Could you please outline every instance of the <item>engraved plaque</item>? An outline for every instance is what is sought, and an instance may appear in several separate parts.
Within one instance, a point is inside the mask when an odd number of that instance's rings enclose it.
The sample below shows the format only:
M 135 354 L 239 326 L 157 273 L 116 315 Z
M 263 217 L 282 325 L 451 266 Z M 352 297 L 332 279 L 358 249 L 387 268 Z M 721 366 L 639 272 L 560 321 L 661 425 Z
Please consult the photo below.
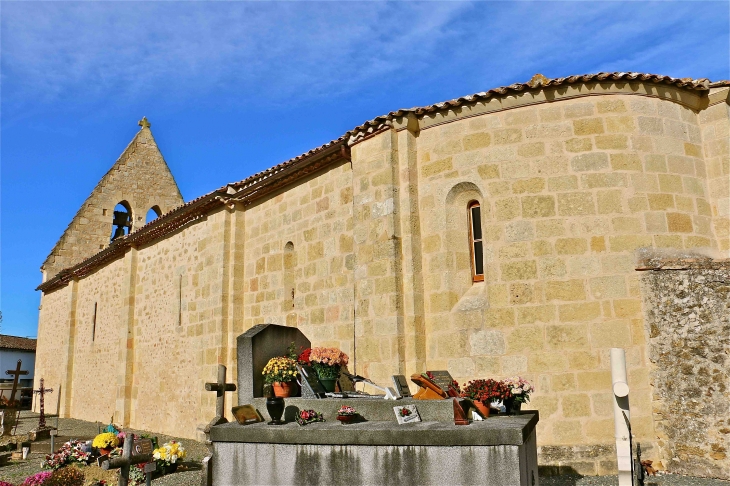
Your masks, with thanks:
M 243 406 L 233 407 L 232 409 L 232 413 L 240 425 L 246 425 L 259 422 L 263 422 L 264 420 L 255 408 L 251 405 L 241 405 Z
M 407 380 L 404 375 L 393 375 L 392 378 L 394 386 L 398 396 L 406 398 L 412 396 L 409 389 Z
M 132 455 L 151 454 L 153 453 L 153 443 L 151 439 L 140 439 L 134 441 L 132 448 Z
M 445 370 L 438 370 L 436 371 L 428 371 L 428 373 L 432 373 L 433 377 L 432 381 L 437 385 L 443 390 L 447 392 L 452 385 L 453 379 L 449 372 Z

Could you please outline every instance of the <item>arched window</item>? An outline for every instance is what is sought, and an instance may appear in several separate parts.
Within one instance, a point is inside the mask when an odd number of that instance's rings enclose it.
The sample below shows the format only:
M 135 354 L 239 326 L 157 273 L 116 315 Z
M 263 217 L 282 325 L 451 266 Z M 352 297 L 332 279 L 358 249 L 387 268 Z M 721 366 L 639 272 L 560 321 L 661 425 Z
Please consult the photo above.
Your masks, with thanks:
M 121 201 L 115 206 L 113 214 L 111 241 L 128 234 L 132 226 L 132 213 L 131 208 L 126 201 Z
M 478 201 L 471 201 L 468 205 L 469 233 L 469 238 L 471 258 L 472 276 L 472 280 L 476 282 L 484 280 L 484 267 L 482 234 L 480 204 Z
M 161 211 L 159 207 L 160 206 L 155 205 L 150 208 L 146 215 L 146 218 L 145 223 L 148 223 L 161 216 Z

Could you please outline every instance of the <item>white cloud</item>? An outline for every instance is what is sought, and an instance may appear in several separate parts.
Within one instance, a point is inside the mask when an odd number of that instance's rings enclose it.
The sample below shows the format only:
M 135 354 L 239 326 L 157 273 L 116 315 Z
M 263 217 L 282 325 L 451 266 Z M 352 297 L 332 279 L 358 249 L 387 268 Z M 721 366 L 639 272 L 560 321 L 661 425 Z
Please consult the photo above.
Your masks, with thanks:
M 183 104 L 212 92 L 225 104 L 240 103 L 275 104 L 342 94 L 349 96 L 402 82 L 412 84 L 414 91 L 433 83 L 478 91 L 500 84 L 525 81 L 536 71 L 553 77 L 602 70 L 657 70 L 675 76 L 715 76 L 727 70 L 728 16 L 720 3 L 656 3 L 520 2 L 456 2 L 394 3 L 378 2 L 84 3 L 4 3 L 2 11 L 2 50 L 3 96 L 7 115 L 27 105 L 73 98 L 76 103 L 123 103 L 148 97 L 165 97 Z M 471 92 L 453 92 L 455 97 Z

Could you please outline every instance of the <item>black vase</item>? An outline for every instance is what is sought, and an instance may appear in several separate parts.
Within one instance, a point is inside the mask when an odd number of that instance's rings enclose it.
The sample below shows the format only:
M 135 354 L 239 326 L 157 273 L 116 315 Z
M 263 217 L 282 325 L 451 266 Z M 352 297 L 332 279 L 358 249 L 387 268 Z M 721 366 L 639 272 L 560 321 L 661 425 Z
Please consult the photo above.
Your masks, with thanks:
M 522 402 L 516 401 L 514 397 L 512 398 L 503 400 L 503 403 L 505 407 L 505 413 L 508 415 L 519 415 L 521 410 L 521 406 Z
M 266 407 L 271 419 L 273 419 L 267 424 L 272 425 L 279 425 L 285 423 L 280 421 L 285 409 L 284 399 L 280 397 L 269 397 L 266 401 Z

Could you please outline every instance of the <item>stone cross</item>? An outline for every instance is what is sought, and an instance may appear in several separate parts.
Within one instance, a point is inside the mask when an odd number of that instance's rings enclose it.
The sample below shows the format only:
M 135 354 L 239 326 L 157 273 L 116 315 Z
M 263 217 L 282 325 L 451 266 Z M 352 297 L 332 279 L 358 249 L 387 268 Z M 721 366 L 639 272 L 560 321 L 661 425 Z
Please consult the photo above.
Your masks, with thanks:
M 225 391 L 236 391 L 236 385 L 225 383 L 226 371 L 226 367 L 220 363 L 218 366 L 217 383 L 205 383 L 205 391 L 215 391 L 217 394 L 216 413 L 216 417 L 206 426 L 205 431 L 206 434 L 210 432 L 210 428 L 213 426 L 229 422 L 225 418 Z
M 152 125 L 150 124 L 145 115 L 138 123 L 138 125 L 144 128 L 148 128 Z
M 138 464 L 152 461 L 153 457 L 151 453 L 145 453 L 133 454 L 133 449 L 134 441 L 132 432 L 128 432 L 125 437 L 122 456 L 104 460 L 101 464 L 102 470 L 120 469 L 120 473 L 118 482 L 118 486 L 128 486 L 129 482 L 129 478 L 130 466 Z M 145 474 L 149 477 L 154 468 L 149 471 L 145 467 Z
M 26 370 L 21 371 L 22 360 L 19 359 L 17 362 L 17 366 L 15 370 L 7 370 L 6 374 L 14 376 L 13 385 L 10 397 L 10 403 L 12 404 L 17 390 L 19 378 L 20 375 L 28 375 L 29 372 Z
M 50 388 L 44 388 L 44 380 L 42 377 L 40 380 L 40 386 L 38 390 L 33 390 L 33 394 L 38 394 L 40 398 L 40 415 L 38 429 L 42 429 L 46 428 L 45 416 L 44 407 L 44 397 L 45 393 L 52 393 L 54 389 Z

